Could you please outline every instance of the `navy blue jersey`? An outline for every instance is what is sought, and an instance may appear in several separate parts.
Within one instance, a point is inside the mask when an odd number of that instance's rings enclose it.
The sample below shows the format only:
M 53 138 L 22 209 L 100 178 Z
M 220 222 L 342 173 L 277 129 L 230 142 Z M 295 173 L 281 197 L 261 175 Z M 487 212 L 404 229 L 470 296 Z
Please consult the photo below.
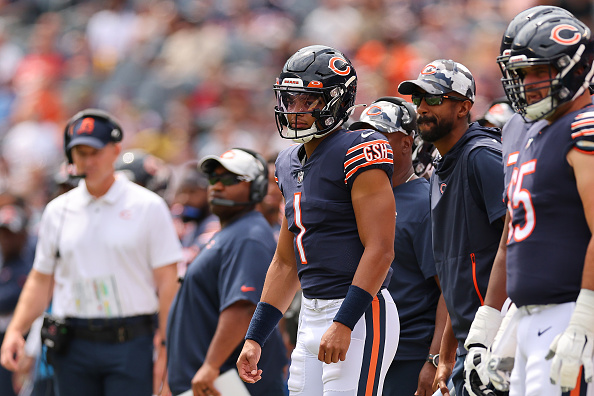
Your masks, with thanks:
M 506 208 L 501 198 L 504 190 L 500 135 L 497 129 L 481 127 L 477 123 L 473 123 L 457 143 L 436 163 L 436 167 L 431 179 L 431 204 L 433 251 L 438 275 L 456 339 L 463 345 L 476 312 L 483 302 L 494 259 L 497 251 L 503 228 L 502 218 L 505 214 Z
M 528 138 L 520 151 L 511 182 L 509 201 L 513 212 L 508 237 L 507 262 L 507 289 L 509 297 L 518 305 L 563 303 L 575 301 L 580 290 L 586 250 L 591 238 L 591 233 L 587 224 L 573 171 L 565 157 L 572 148 L 591 152 L 594 141 L 594 107 L 589 106 L 578 111 L 567 114 L 547 127 L 530 129 Z
M 393 171 L 393 156 L 391 147 L 384 136 L 378 132 L 367 130 L 349 131 L 342 129 L 331 134 L 322 141 L 303 165 L 299 157 L 305 153 L 303 145 L 293 145 L 282 151 L 276 160 L 276 179 L 285 199 L 285 213 L 289 229 L 295 236 L 294 245 L 299 277 L 305 298 L 335 299 L 344 298 L 351 283 L 364 249 L 359 237 L 355 215 L 351 200 L 351 190 L 354 180 L 361 172 L 376 168 L 382 169 L 390 179 Z
M 518 157 L 519 151 L 523 141 L 527 139 L 527 132 L 531 127 L 542 128 L 548 124 L 546 120 L 540 120 L 533 123 L 527 123 L 520 114 L 515 113 L 502 128 L 502 154 L 504 170 L 504 182 L 506 190 L 504 192 L 503 199 L 507 204 L 507 189 L 510 184 L 512 173 Z
M 182 284 L 172 304 L 169 315 L 167 330 L 167 341 L 169 385 L 175 395 L 191 388 L 191 380 L 203 363 L 211 341 L 215 333 L 220 313 L 235 302 L 246 300 L 256 305 L 260 299 L 266 273 L 275 249 L 275 242 L 270 225 L 259 212 L 254 211 L 248 213 L 225 227 L 215 234 L 189 266 Z M 259 366 L 265 373 L 259 382 L 247 386 L 252 395 L 264 394 L 262 390 L 282 377 L 282 370 L 286 363 L 285 349 L 279 331 L 275 330 L 263 351 Z M 221 368 L 221 373 L 234 368 L 242 346 L 238 346 Z
M 400 321 L 400 336 L 397 353 L 394 360 L 426 359 L 434 332 L 437 303 L 440 295 L 440 290 L 434 279 L 436 271 L 432 248 L 429 191 L 429 183 L 423 177 L 400 185 L 393 188 L 397 211 L 394 248 L 395 252 L 395 258 L 392 264 L 393 274 L 388 289 L 396 303 Z

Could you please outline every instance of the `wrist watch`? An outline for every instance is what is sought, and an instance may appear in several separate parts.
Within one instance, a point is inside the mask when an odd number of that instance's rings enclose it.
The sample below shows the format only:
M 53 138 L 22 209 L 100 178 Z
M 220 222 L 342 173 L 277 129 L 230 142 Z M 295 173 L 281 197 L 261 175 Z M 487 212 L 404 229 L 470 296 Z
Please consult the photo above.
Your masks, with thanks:
M 429 354 L 426 359 L 426 361 L 430 363 L 435 367 L 437 368 L 438 367 L 439 359 L 439 354 L 434 354 L 436 355 L 430 354 Z

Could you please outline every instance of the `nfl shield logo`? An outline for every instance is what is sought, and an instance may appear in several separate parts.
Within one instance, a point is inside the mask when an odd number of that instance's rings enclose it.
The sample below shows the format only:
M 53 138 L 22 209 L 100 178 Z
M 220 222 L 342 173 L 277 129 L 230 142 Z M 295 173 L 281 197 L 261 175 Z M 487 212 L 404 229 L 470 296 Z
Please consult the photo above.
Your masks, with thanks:
M 298 183 L 302 183 L 304 177 L 304 173 L 303 171 L 299 171 L 297 175 L 297 181 Z

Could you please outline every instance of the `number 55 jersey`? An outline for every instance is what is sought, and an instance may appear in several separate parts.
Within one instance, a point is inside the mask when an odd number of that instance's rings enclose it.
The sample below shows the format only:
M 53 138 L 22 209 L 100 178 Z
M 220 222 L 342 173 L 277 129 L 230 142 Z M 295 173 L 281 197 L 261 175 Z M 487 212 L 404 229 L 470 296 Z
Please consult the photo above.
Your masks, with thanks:
M 565 115 L 550 125 L 536 124 L 527 131 L 522 143 L 507 192 L 508 196 L 508 209 L 512 216 L 508 234 L 507 267 L 507 289 L 509 297 L 519 306 L 535 304 L 557 304 L 575 301 L 580 290 L 586 250 L 592 236 L 586 221 L 573 170 L 566 158 L 569 151 L 573 149 L 594 155 L 594 106 L 589 106 Z

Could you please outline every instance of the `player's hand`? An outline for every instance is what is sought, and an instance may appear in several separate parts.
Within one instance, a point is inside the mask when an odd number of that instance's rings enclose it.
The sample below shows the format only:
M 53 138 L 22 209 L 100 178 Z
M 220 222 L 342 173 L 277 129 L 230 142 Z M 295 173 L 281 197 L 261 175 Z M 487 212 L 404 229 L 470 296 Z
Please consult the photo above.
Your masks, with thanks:
M 432 388 L 433 392 L 439 389 L 443 396 L 450 396 L 449 390 L 447 386 L 447 382 L 451 375 L 453 370 L 454 365 L 454 361 L 450 362 L 445 362 L 440 359 L 436 372 Z
M 593 370 L 592 359 L 594 351 L 594 346 L 593 342 L 594 334 L 594 290 L 582 289 L 576 301 L 576 305 L 566 330 L 562 333 L 556 336 L 551 345 L 548 353 L 545 359 L 553 359 L 551 364 L 550 379 L 553 384 L 559 384 L 563 392 L 573 389 L 576 385 L 581 364 L 584 368 L 584 377 L 586 382 L 592 382 Z
M 487 362 L 486 356 L 488 350 L 484 347 L 474 346 L 476 347 L 471 347 L 465 359 L 464 366 L 464 386 L 470 396 L 479 396 L 494 395 L 493 391 L 487 388 L 489 382 L 489 378 L 486 366 Z
M 426 362 L 423 366 L 419 374 L 418 382 L 418 386 L 416 391 L 413 395 L 420 396 L 431 396 L 433 393 L 432 387 L 436 372 L 436 368 L 430 363 Z
M 552 358 L 550 377 L 551 383 L 560 385 L 563 392 L 567 392 L 575 388 L 582 363 L 584 367 L 584 376 L 587 382 L 592 382 L 592 366 L 593 346 L 592 337 L 594 337 L 594 332 L 590 331 L 588 333 L 585 329 L 575 326 L 569 326 L 564 332 L 556 336 L 551 345 L 549 352 L 546 357 L 547 360 Z
M 332 324 L 324 334 L 321 339 L 318 357 L 319 360 L 328 364 L 332 363 L 336 363 L 340 361 L 344 361 L 351 341 L 351 336 L 352 330 L 344 324 L 337 322 L 333 322 Z
M 19 365 L 18 365 L 20 358 L 24 353 L 25 338 L 19 332 L 12 330 L 8 330 L 4 336 L 4 340 L 0 349 L 0 362 L 7 370 L 14 371 L 18 369 Z
M 261 346 L 255 341 L 248 339 L 245 342 L 237 362 L 237 367 L 240 378 L 247 383 L 255 383 L 261 379 L 262 370 L 257 368 L 257 364 L 261 356 Z
M 220 373 L 219 369 L 212 366 L 207 363 L 204 363 L 197 372 L 194 376 L 191 382 L 194 396 L 221 396 L 217 389 L 214 387 L 214 382 L 218 377 Z

